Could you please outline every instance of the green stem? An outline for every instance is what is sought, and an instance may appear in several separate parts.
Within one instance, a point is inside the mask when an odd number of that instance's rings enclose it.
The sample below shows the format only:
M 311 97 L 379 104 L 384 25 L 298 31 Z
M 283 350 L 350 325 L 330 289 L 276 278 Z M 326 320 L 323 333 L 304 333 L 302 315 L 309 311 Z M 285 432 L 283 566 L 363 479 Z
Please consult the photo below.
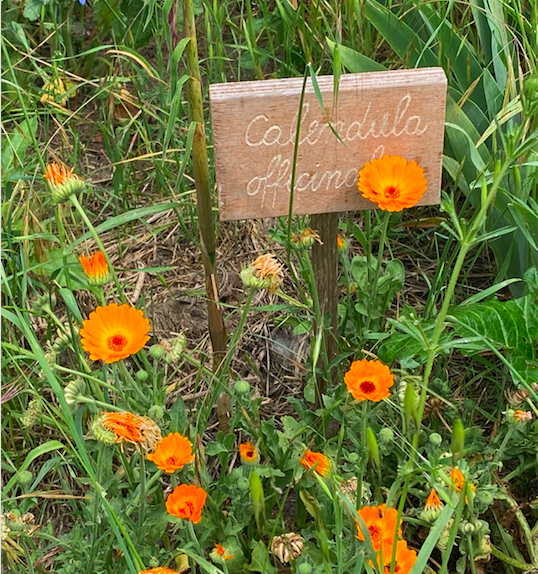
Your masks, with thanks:
M 77 210 L 90 231 L 98 247 L 103 254 L 116 287 L 118 294 L 123 304 L 127 302 L 115 270 L 100 238 L 94 227 L 83 208 L 80 204 L 77 197 L 74 194 L 70 196 L 70 200 Z
M 359 474 L 357 478 L 356 507 L 358 511 L 362 505 L 362 488 L 363 480 L 368 458 L 366 454 L 367 450 L 366 438 L 368 414 L 368 401 L 362 401 L 361 428 L 361 442 L 362 448 L 361 457 L 362 459 Z
M 524 571 L 530 571 L 534 569 L 536 565 L 525 563 L 513 558 L 503 552 L 495 546 L 491 545 L 491 553 L 497 558 L 501 560 L 507 564 Z

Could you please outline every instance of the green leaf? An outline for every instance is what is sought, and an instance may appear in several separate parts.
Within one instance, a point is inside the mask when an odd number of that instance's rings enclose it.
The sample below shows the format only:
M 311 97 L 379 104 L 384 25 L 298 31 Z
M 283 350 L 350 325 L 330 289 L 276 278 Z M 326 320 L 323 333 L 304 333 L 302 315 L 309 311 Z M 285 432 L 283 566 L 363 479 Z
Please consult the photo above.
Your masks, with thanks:
M 44 3 L 42 0 L 27 0 L 23 13 L 23 16 L 27 18 L 31 21 L 35 21 L 39 19 L 41 14 L 41 10 Z
M 341 63 L 349 72 L 354 73 L 382 71 L 386 71 L 387 68 L 353 49 L 334 42 L 329 39 L 326 39 L 330 51 L 336 56 L 337 50 L 339 55 Z
M 257 572 L 261 574 L 277 574 L 277 569 L 272 565 L 270 555 L 268 549 L 262 541 L 258 541 L 257 545 L 253 548 L 251 563 L 244 566 L 244 569 L 253 572 Z

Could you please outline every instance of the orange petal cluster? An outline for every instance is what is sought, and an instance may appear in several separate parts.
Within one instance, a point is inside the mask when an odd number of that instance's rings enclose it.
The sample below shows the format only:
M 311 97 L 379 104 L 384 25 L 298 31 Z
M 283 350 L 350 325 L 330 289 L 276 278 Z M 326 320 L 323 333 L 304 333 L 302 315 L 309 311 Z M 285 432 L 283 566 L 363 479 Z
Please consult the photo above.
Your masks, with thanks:
M 85 254 L 78 259 L 90 284 L 95 285 L 103 285 L 109 281 L 110 277 L 108 266 L 104 255 L 101 251 L 97 251 L 88 258 Z
M 182 519 L 188 520 L 195 524 L 200 523 L 203 508 L 207 497 L 207 494 L 204 489 L 191 484 L 191 485 L 182 484 L 177 487 L 174 490 L 168 497 L 165 504 L 167 512 Z
M 453 489 L 459 492 L 462 492 L 465 484 L 465 476 L 457 466 L 452 471 L 450 477 L 453 484 Z M 471 483 L 470 487 L 473 492 L 476 490 L 475 485 Z
M 234 558 L 234 554 L 226 554 L 226 552 L 225 548 L 221 545 L 217 543 L 216 542 L 215 546 L 217 554 L 224 560 L 229 560 Z
M 433 487 L 426 501 L 425 506 L 425 510 L 436 510 L 441 508 L 444 506 L 437 493 Z
M 386 508 L 384 504 L 377 506 L 365 506 L 357 512 L 364 522 L 364 526 L 357 521 L 357 539 L 366 540 L 362 529 L 366 525 L 373 548 L 376 554 L 377 569 L 385 574 L 390 574 L 390 567 L 395 537 L 402 534 L 401 528 L 397 521 L 397 510 L 393 508 Z M 416 552 L 408 548 L 406 540 L 396 540 L 395 568 L 394 572 L 398 574 L 409 574 L 417 558 Z
M 240 444 L 239 449 L 240 455 L 243 462 L 247 464 L 252 464 L 256 463 L 259 459 L 259 453 L 255 445 L 253 445 L 249 440 L 245 443 Z
M 149 339 L 150 324 L 148 319 L 144 317 L 143 311 L 125 304 L 121 305 L 112 303 L 105 307 L 97 307 L 83 323 L 83 327 L 80 331 L 82 346 L 84 350 L 90 353 L 90 360 L 102 360 L 106 363 L 112 363 L 136 353 L 143 347 Z
M 153 420 L 147 417 L 139 416 L 129 412 L 109 412 L 101 414 L 101 426 L 116 435 L 116 442 L 123 443 L 127 442 L 143 448 L 147 451 L 152 451 L 161 440 L 161 434 L 160 429 Z
M 355 399 L 360 401 L 369 400 L 374 402 L 378 402 L 391 396 L 389 390 L 394 384 L 394 378 L 389 368 L 378 360 L 372 361 L 366 359 L 359 361 L 354 361 L 344 377 L 344 381 L 349 391 Z
M 68 179 L 72 178 L 80 180 L 82 179 L 78 175 L 74 174 L 74 167 L 69 170 L 64 167 L 56 163 L 51 163 L 46 166 L 46 171 L 44 176 L 53 186 L 57 186 L 65 184 Z
M 329 473 L 331 466 L 330 460 L 322 453 L 306 450 L 300 460 L 301 465 L 307 470 L 314 468 L 314 472 L 321 476 L 325 476 Z
M 192 450 L 192 444 L 189 439 L 176 432 L 170 434 L 162 439 L 153 453 L 147 455 L 147 459 L 155 463 L 160 470 L 169 473 L 179 470 L 185 465 L 193 461 L 194 457 Z
M 358 189 L 364 197 L 378 204 L 380 209 L 392 212 L 399 211 L 413 206 L 419 201 L 426 191 L 427 185 L 423 170 L 414 160 L 408 163 L 406 159 L 399 156 L 392 156 L 386 155 L 381 158 L 372 160 L 365 165 L 359 172 Z
M 282 284 L 283 280 L 283 269 L 282 265 L 273 254 L 269 253 L 260 256 L 256 258 L 252 265 L 255 276 L 260 279 L 270 279 L 270 285 L 269 289 L 273 291 L 277 290 Z
M 152 569 L 139 572 L 139 574 L 178 574 L 177 572 L 166 567 L 155 567 L 157 568 L 152 568 Z

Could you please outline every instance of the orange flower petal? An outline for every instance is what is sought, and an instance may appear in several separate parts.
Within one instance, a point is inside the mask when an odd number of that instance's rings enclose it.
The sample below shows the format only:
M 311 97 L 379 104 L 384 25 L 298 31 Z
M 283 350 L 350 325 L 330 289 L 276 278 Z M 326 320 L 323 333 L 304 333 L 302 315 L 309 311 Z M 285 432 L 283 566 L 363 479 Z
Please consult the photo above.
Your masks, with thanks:
M 166 437 L 164 437 L 158 446 L 155 452 L 147 455 L 147 459 L 155 463 L 159 469 L 171 474 L 176 470 L 180 470 L 185 465 L 194 460 L 194 456 L 192 453 L 192 444 L 189 439 L 177 433 L 171 433 Z
M 168 497 L 165 504 L 168 513 L 183 519 L 189 520 L 195 524 L 199 523 L 201 519 L 201 513 L 207 497 L 207 493 L 201 488 L 194 485 L 190 485 L 180 484 Z
M 301 465 L 306 469 L 309 470 L 315 466 L 314 471 L 321 476 L 325 476 L 328 474 L 331 467 L 330 461 L 324 454 L 307 450 L 306 450 L 300 460 Z
M 394 382 L 394 378 L 388 367 L 379 361 L 371 361 L 367 359 L 353 362 L 350 368 L 344 376 L 344 381 L 349 391 L 355 399 L 360 401 L 369 400 L 374 402 L 378 402 L 390 396 L 389 388 L 393 386 Z

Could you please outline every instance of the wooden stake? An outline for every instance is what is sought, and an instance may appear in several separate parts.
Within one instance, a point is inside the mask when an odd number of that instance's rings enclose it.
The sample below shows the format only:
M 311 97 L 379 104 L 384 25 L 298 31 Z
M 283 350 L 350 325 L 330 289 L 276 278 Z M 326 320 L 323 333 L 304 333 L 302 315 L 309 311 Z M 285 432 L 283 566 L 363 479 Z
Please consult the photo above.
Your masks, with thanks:
M 311 228 L 320 234 L 322 245 L 315 242 L 312 248 L 312 261 L 320 306 L 322 316 L 329 315 L 330 332 L 326 333 L 324 344 L 324 349 L 329 363 L 336 357 L 338 350 L 337 339 L 338 313 L 337 304 L 338 300 L 337 279 L 337 265 L 338 261 L 337 250 L 337 228 L 338 216 L 335 212 L 312 215 L 310 224 Z M 316 388 L 316 408 L 322 407 L 322 395 L 326 390 L 326 379 L 329 378 L 334 385 L 336 381 L 336 369 L 332 369 L 325 377 L 318 377 Z
M 203 103 L 198 56 L 196 32 L 193 5 L 193 0 L 183 0 L 183 10 L 185 34 L 190 40 L 186 47 L 187 65 L 187 70 L 190 77 L 187 83 L 187 96 L 192 119 L 196 124 L 192 149 L 195 185 L 197 194 L 198 217 L 202 260 L 205 274 L 205 285 L 207 297 L 209 331 L 213 350 L 213 372 L 217 372 L 219 366 L 226 354 L 226 332 L 219 302 L 218 286 L 216 272 L 216 262 L 214 224 L 211 199 L 207 149 L 204 126 Z M 217 414 L 220 428 L 226 435 L 229 430 L 229 403 L 224 395 L 217 398 Z

